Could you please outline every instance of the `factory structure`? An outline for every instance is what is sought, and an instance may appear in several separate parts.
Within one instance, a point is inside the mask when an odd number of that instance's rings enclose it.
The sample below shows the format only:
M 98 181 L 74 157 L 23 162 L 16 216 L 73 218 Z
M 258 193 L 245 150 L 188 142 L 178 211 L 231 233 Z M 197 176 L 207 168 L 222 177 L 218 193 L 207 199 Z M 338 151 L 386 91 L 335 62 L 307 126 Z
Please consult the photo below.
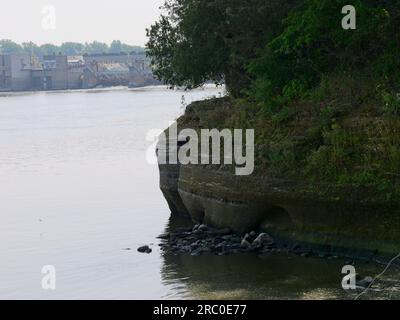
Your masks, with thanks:
M 83 55 L 79 56 L 68 56 L 60 53 L 44 56 L 40 58 L 32 54 L 0 54 L 0 91 L 64 90 L 73 89 L 87 89 L 101 87 L 122 86 L 137 87 L 160 84 L 153 76 L 148 59 L 145 54 L 133 53 Z

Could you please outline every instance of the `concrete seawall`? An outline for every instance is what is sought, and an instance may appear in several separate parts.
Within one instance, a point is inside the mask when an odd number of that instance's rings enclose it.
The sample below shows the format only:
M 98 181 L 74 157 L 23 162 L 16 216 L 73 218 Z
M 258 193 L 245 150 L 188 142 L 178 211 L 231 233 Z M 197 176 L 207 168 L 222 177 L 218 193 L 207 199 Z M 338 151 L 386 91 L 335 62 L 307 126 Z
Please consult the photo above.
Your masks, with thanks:
M 306 188 L 292 181 L 276 180 L 258 173 L 250 176 L 235 176 L 229 169 L 200 165 L 160 165 L 160 186 L 173 214 L 189 216 L 193 221 L 221 228 L 228 227 L 243 234 L 252 230 L 266 232 L 283 242 L 300 244 L 332 253 L 366 256 L 376 255 L 388 257 L 400 251 L 400 215 L 399 208 L 383 208 L 373 203 L 356 203 L 351 198 L 325 199 L 319 195 L 305 192 Z

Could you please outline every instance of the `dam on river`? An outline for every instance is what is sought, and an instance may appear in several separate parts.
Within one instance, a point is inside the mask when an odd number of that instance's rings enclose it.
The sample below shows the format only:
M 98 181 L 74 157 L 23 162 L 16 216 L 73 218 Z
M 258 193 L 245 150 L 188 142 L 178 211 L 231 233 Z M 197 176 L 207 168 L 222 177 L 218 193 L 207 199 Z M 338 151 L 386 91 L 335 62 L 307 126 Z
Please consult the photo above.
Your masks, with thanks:
M 150 63 L 145 53 L 133 53 L 103 54 L 79 55 L 73 56 L 55 53 L 41 57 L 31 54 L 24 53 L 20 54 L 0 54 L 0 92 L 17 91 L 67 90 L 70 89 L 88 89 L 98 87 L 123 86 L 136 87 L 159 84 L 159 83 L 154 77 L 150 67 Z

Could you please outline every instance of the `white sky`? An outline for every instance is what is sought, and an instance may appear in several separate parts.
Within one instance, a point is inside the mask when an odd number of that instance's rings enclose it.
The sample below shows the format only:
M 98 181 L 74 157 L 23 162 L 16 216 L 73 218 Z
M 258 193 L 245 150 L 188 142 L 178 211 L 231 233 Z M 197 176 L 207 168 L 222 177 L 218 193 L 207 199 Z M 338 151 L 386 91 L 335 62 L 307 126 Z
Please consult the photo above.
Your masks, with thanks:
M 145 30 L 157 19 L 161 12 L 159 8 L 165 0 L 0 0 L 0 39 L 10 39 L 18 43 L 32 41 L 39 45 L 46 43 L 60 44 L 67 41 L 84 42 L 99 41 L 109 43 L 113 40 L 118 40 L 133 45 L 144 45 L 146 41 Z M 42 24 L 44 17 L 42 10 L 48 4 L 55 8 L 56 26 L 54 30 L 43 29 Z

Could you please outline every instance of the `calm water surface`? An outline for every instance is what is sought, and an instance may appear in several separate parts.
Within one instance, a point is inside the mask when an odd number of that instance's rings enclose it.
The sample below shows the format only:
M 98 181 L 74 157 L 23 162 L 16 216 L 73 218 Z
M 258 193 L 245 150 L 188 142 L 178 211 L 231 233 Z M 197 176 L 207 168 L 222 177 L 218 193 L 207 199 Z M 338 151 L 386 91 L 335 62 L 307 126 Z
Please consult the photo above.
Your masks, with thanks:
M 186 102 L 219 95 L 223 89 L 209 88 L 188 93 L 161 88 L 133 89 L 0 95 L 0 299 L 106 299 L 241 298 L 335 298 L 352 297 L 341 289 L 341 271 L 344 261 L 300 258 L 282 254 L 262 258 L 254 255 L 219 257 L 214 256 L 192 257 L 184 255 L 174 256 L 163 255 L 158 248 L 157 236 L 176 221 L 170 221 L 170 213 L 158 186 L 158 168 L 146 162 L 146 152 L 151 144 L 145 138 L 148 131 L 155 128 L 163 129 L 183 112 L 182 95 Z M 41 288 L 41 270 L 44 265 L 54 265 L 57 272 L 57 290 L 46 291 Z M 153 253 L 146 256 L 135 251 L 139 245 L 152 243 Z M 380 270 L 375 266 L 361 265 L 361 269 L 367 276 Z

